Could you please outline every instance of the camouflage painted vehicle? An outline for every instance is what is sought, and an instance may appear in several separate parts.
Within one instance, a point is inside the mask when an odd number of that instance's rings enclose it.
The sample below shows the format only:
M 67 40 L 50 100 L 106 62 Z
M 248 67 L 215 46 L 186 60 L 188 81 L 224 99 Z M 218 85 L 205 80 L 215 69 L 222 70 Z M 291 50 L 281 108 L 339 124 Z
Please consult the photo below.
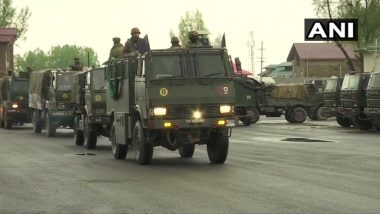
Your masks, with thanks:
M 364 110 L 367 106 L 366 94 L 366 90 L 368 83 L 370 75 L 369 73 L 358 73 L 354 74 L 346 74 L 343 81 L 341 89 L 341 107 L 337 108 L 337 123 L 343 127 L 348 127 L 352 125 L 352 124 L 362 130 L 367 130 L 372 128 L 372 124 L 370 120 L 366 119 L 366 114 L 365 116 Z
M 380 131 L 380 73 L 379 71 L 377 72 L 373 72 L 371 75 L 367 88 L 366 93 L 367 97 L 367 105 L 364 111 L 366 115 L 365 119 L 366 118 L 368 118 L 372 123 L 375 128 L 379 131 Z
M 106 93 L 104 77 L 105 69 L 103 68 L 95 68 L 90 70 L 81 72 L 75 73 L 71 88 L 73 94 L 71 101 L 75 104 L 74 111 L 74 141 L 76 145 L 81 145 L 85 144 L 88 149 L 95 149 L 97 144 L 97 136 L 101 135 L 104 136 L 109 137 L 109 128 L 110 130 L 109 118 L 106 113 Z
M 20 124 L 27 123 L 31 122 L 31 112 L 28 106 L 28 79 L 22 78 L 6 77 L 2 77 L 4 78 L 0 78 L 0 127 L 8 129 L 12 129 L 12 124 Z
M 218 164 L 224 163 L 227 158 L 231 128 L 236 122 L 233 113 L 235 98 L 235 94 L 232 81 L 233 75 L 228 58 L 227 51 L 223 49 L 200 48 L 192 49 L 178 49 L 150 50 L 145 55 L 132 56 L 111 62 L 106 69 L 107 79 L 107 112 L 112 120 L 111 137 L 112 149 L 115 159 L 125 159 L 129 145 L 135 150 L 135 158 L 139 164 L 148 164 L 152 161 L 153 147 L 161 146 L 173 151 L 178 149 L 181 158 L 192 158 L 196 144 L 207 144 L 207 151 L 211 163 Z
M 74 117 L 73 112 L 73 104 L 70 102 L 71 98 L 71 83 L 73 80 L 73 74 L 76 72 L 70 71 L 66 71 L 47 70 L 43 71 L 35 71 L 30 74 L 29 101 L 29 106 L 33 112 L 32 117 L 33 129 L 34 133 L 41 133 L 41 129 L 45 128 L 49 137 L 55 136 L 57 127 L 73 127 L 73 121 Z

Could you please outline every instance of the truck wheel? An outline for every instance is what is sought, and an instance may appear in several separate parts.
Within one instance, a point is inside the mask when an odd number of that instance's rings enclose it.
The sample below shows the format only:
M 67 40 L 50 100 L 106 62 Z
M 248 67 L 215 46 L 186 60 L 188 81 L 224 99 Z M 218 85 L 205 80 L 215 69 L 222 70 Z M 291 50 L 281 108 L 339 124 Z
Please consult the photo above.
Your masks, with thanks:
M 5 129 L 11 129 L 12 128 L 12 124 L 9 118 L 8 117 L 7 113 L 5 113 L 4 119 L 4 123 Z
M 47 132 L 47 136 L 50 137 L 54 137 L 56 133 L 56 128 L 53 121 L 52 115 L 47 112 L 45 116 L 45 127 Z
M 307 118 L 307 114 L 306 110 L 302 107 L 295 107 L 292 111 L 290 115 L 291 121 L 293 121 L 293 123 L 303 123 Z
M 258 122 L 260 118 L 260 113 L 257 109 L 253 109 L 253 110 L 255 114 L 255 116 L 251 117 L 251 124 L 254 124 Z
M 79 119 L 80 121 L 79 117 L 75 117 L 74 122 L 74 128 L 73 126 L 74 134 L 74 139 L 75 145 L 76 145 L 80 146 L 84 144 L 84 135 L 82 130 L 79 130 Z
M 91 124 L 90 124 L 87 116 L 85 116 L 84 127 L 84 136 L 86 144 L 86 147 L 89 149 L 95 149 L 97 144 L 97 136 L 96 132 L 92 130 Z
M 227 158 L 229 146 L 229 138 L 226 136 L 222 136 L 224 135 L 221 132 L 210 134 L 210 138 L 208 143 L 207 144 L 207 151 L 209 159 L 212 164 L 223 164 Z
M 290 123 L 294 123 L 292 119 L 291 118 L 290 114 L 286 113 L 285 114 L 285 119 Z
M 0 115 L 0 119 L 1 117 L 0 122 L 0 128 L 4 128 L 4 124 L 3 115 Z
M 345 127 L 346 128 L 351 126 L 351 120 L 348 118 L 347 118 L 340 114 L 337 114 L 336 116 L 336 120 L 338 124 L 342 127 Z
M 132 140 L 132 144 L 134 148 L 136 161 L 141 165 L 146 165 L 150 163 L 152 159 L 153 153 L 153 145 L 149 142 L 148 141 L 143 129 L 140 121 L 138 120 L 137 120 L 134 127 Z
M 180 155 L 181 158 L 192 158 L 194 153 L 195 148 L 195 144 L 186 144 L 184 145 L 178 149 L 178 151 Z
M 125 159 L 127 154 L 128 148 L 126 144 L 118 144 L 116 139 L 116 135 L 115 126 L 113 123 L 111 130 L 111 137 L 112 151 L 115 159 L 119 160 L 123 160 Z
M 243 122 L 244 126 L 250 126 L 251 122 L 251 118 L 249 117 L 245 117 L 240 120 Z
M 368 130 L 372 128 L 372 123 L 368 120 L 360 120 L 359 118 L 355 118 L 355 121 L 354 122 L 356 127 L 357 127 L 361 130 Z
M 33 128 L 33 132 L 37 134 L 40 133 L 41 133 L 41 125 L 39 121 L 38 110 L 34 110 L 32 114 L 32 120 Z
M 322 106 L 320 106 L 316 111 L 316 112 L 315 114 L 317 119 L 320 120 L 327 120 L 328 116 L 326 115 L 324 111 L 324 107 Z
M 375 120 L 373 124 L 376 130 L 379 131 L 380 131 L 380 121 L 376 120 Z

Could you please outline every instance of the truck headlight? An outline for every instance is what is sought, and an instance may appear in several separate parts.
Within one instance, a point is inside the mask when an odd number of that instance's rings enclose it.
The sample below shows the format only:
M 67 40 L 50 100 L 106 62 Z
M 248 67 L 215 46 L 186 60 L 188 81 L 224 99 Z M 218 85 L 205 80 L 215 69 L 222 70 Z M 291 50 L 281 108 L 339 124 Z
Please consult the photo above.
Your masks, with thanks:
M 12 104 L 12 108 L 18 108 L 18 104 L 16 103 L 14 104 Z
M 228 105 L 221 105 L 220 108 L 220 113 L 224 114 L 222 113 L 228 113 L 232 112 L 232 106 Z
M 197 111 L 193 112 L 193 118 L 198 119 L 200 119 L 202 117 L 202 113 L 200 111 Z
M 154 115 L 158 116 L 162 116 L 166 115 L 166 108 L 162 107 L 155 107 L 153 110 Z

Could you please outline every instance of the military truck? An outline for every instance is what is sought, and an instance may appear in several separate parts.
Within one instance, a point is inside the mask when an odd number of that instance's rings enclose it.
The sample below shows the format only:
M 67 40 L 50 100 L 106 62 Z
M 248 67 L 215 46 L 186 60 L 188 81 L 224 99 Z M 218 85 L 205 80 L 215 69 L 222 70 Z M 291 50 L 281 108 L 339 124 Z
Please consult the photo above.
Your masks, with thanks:
M 109 118 L 106 113 L 106 100 L 105 79 L 104 75 L 105 73 L 104 68 L 93 68 L 91 70 L 80 72 L 74 74 L 74 80 L 71 87 L 72 93 L 71 101 L 74 103 L 74 128 L 73 126 L 74 134 L 74 141 L 76 145 L 81 145 L 85 144 L 88 149 L 95 149 L 97 144 L 97 136 L 101 135 L 104 136 L 109 137 L 109 133 L 110 127 Z
M 260 104 L 257 97 L 262 93 L 263 86 L 257 81 L 251 78 L 243 77 L 234 77 L 233 83 L 234 83 L 236 101 L 235 104 L 235 114 L 239 119 L 245 126 L 249 126 L 251 124 L 255 124 L 260 118 Z
M 12 124 L 22 124 L 31 122 L 31 113 L 28 107 L 28 79 L 22 78 L 17 78 L 9 76 L 9 77 L 0 78 L 0 127 L 8 129 L 12 129 Z
M 344 117 L 343 114 L 337 113 L 339 107 L 340 109 L 341 107 L 341 90 L 343 79 L 343 77 L 336 77 L 334 76 L 327 79 L 325 87 L 323 91 L 324 97 L 324 106 L 325 112 L 328 112 L 329 116 L 335 116 L 338 124 L 343 127 L 348 127 L 352 125 L 352 123 L 349 118 Z
M 366 113 L 365 119 L 369 119 L 375 128 L 379 131 L 380 131 L 380 71 L 376 72 L 372 72 L 366 91 L 367 105 L 364 111 L 365 115 Z M 364 118 L 359 118 L 362 119 Z
M 161 146 L 173 151 L 178 150 L 181 158 L 191 158 L 194 153 L 195 145 L 207 144 L 207 151 L 210 162 L 214 164 L 223 164 L 227 157 L 232 126 L 236 125 L 236 121 L 233 115 L 235 95 L 232 79 L 233 75 L 229 62 L 228 55 L 226 49 L 202 48 L 178 49 L 150 50 L 146 54 L 127 57 L 112 62 L 106 67 L 107 83 L 107 112 L 111 119 L 112 125 L 110 135 L 114 159 L 125 159 L 129 144 L 134 150 L 136 161 L 140 164 L 148 164 L 152 161 L 153 147 Z
M 308 116 L 312 116 L 322 109 L 323 105 L 323 100 L 318 95 L 319 92 L 316 88 L 314 84 L 279 84 L 275 85 L 269 85 L 264 88 L 264 96 L 261 96 L 262 102 L 263 104 L 260 112 L 268 117 L 278 117 L 284 114 L 286 120 L 290 123 L 302 123 L 306 120 Z
M 369 73 L 353 73 L 349 74 L 346 74 L 343 81 L 341 89 L 341 107 L 337 108 L 337 123 L 343 127 L 348 127 L 352 124 L 362 130 L 367 130 L 372 128 L 372 124 L 370 120 L 365 116 L 364 110 L 367 106 L 366 95 L 366 90 L 368 83 L 370 75 Z
M 49 137 L 54 137 L 56 133 L 56 129 L 60 127 L 73 127 L 73 121 L 74 117 L 73 112 L 73 104 L 70 102 L 71 98 L 71 83 L 73 80 L 73 74 L 76 73 L 72 71 L 52 70 L 46 70 L 42 71 L 33 71 L 30 76 L 29 99 L 29 106 L 33 112 L 32 117 L 33 129 L 34 133 L 41 133 L 42 128 L 45 128 Z

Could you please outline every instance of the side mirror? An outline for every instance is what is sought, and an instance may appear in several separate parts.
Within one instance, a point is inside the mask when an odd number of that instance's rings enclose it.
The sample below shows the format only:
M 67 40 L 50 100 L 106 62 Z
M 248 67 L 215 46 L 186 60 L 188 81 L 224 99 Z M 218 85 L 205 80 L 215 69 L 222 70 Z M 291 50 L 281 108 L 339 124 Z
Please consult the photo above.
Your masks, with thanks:
M 237 71 L 242 71 L 241 65 L 241 61 L 240 61 L 239 57 L 236 57 L 235 59 L 235 63 Z

